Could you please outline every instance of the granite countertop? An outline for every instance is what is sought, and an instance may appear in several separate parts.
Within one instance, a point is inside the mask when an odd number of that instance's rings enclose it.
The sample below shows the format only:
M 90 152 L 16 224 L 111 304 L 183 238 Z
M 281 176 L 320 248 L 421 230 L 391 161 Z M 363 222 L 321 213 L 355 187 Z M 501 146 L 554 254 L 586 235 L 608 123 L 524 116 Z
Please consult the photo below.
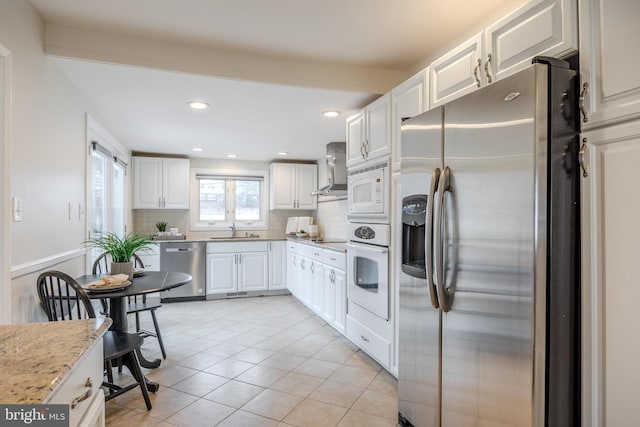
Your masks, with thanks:
M 163 243 L 171 243 L 194 242 L 202 242 L 206 243 L 221 242 L 232 242 L 255 241 L 281 241 L 286 240 L 284 236 L 280 237 L 223 237 L 203 238 L 175 240 L 173 239 L 170 240 L 154 239 L 154 242 Z
M 328 242 L 322 241 L 314 241 L 307 238 L 287 237 L 286 240 L 292 241 L 318 247 L 325 249 L 329 249 L 338 252 L 346 253 L 347 245 L 346 241 L 335 242 L 327 241 Z
M 200 242 L 208 243 L 223 242 L 235 242 L 258 241 L 278 241 L 289 240 L 333 250 L 339 252 L 346 252 L 346 241 L 334 242 L 319 242 L 313 241 L 308 238 L 300 238 L 293 236 L 285 236 L 275 237 L 223 237 L 205 238 L 193 239 L 171 240 L 155 240 L 155 242 L 162 243 Z
M 108 329 L 112 322 L 109 318 L 102 317 L 94 319 L 17 324 L 0 326 L 0 404 L 31 404 L 46 403 L 50 396 L 65 380 L 68 373 L 83 357 L 86 352 Z

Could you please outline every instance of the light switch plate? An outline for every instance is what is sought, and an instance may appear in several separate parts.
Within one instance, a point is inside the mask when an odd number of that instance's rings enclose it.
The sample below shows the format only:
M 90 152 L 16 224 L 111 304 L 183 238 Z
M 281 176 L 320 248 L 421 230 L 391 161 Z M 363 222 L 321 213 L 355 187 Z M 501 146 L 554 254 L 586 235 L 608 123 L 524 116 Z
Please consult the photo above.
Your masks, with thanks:
M 20 198 L 16 197 L 12 197 L 12 211 L 13 221 L 16 222 L 22 221 L 22 203 Z

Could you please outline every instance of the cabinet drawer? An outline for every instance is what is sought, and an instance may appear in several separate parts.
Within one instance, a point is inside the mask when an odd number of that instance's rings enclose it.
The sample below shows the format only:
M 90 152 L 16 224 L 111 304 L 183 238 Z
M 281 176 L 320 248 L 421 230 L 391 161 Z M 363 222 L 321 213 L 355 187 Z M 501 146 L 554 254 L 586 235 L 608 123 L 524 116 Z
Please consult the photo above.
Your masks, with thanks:
M 268 251 L 268 241 L 251 241 L 249 242 L 221 242 L 207 243 L 207 253 L 220 253 L 243 252 L 264 252 Z
M 297 253 L 302 256 L 311 259 L 319 259 L 316 257 L 314 257 L 314 252 L 318 252 L 319 250 L 310 245 L 306 244 L 298 244 Z
M 390 367 L 390 358 L 391 346 L 390 342 L 385 339 L 348 315 L 347 314 L 346 328 L 348 337 L 364 351 L 386 367 Z
M 93 402 L 96 394 L 100 394 L 100 398 L 104 405 L 104 394 L 100 387 L 103 379 L 103 348 L 102 339 L 99 339 L 87 352 L 80 361 L 73 366 L 71 370 L 58 388 L 45 403 L 61 404 L 65 404 L 69 405 L 69 425 L 74 427 L 78 425 Z M 74 408 L 70 408 L 73 400 L 81 400 L 76 403 Z M 88 384 L 88 379 L 91 383 L 90 387 Z
M 311 251 L 310 254 L 310 259 L 321 263 L 324 257 L 324 250 L 320 248 L 314 246 L 310 246 Z
M 300 246 L 299 244 L 295 242 L 287 241 L 287 245 L 286 247 L 288 252 L 291 253 L 298 253 L 299 246 Z
M 323 255 L 322 262 L 326 265 L 328 265 L 334 268 L 344 271 L 346 270 L 346 254 L 344 253 L 326 249 L 323 251 Z

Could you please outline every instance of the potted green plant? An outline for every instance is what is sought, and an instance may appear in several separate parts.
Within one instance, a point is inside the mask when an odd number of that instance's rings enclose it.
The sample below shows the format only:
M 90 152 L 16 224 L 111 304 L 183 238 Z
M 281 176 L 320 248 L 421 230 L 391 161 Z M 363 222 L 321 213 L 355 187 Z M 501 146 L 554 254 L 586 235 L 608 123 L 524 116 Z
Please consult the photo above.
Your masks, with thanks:
M 162 236 L 163 235 L 166 233 L 166 230 L 168 223 L 164 221 L 160 221 L 155 224 L 155 225 L 158 230 L 158 235 Z
M 85 242 L 89 247 L 100 249 L 110 255 L 112 261 L 111 266 L 111 274 L 128 274 L 130 281 L 133 276 L 133 266 L 132 257 L 135 252 L 149 250 L 151 246 L 157 244 L 147 237 L 131 233 L 121 238 L 117 234 L 110 232 L 106 233 L 97 233 L 95 237 L 90 239 Z

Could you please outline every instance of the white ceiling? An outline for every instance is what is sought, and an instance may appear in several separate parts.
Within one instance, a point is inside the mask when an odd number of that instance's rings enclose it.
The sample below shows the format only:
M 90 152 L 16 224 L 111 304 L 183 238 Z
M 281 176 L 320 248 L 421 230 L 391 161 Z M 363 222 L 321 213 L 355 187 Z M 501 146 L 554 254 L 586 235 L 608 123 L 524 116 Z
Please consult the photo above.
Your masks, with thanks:
M 81 0 L 30 0 L 47 24 L 166 42 L 251 56 L 303 61 L 322 65 L 367 67 L 371 69 L 401 71 L 407 76 L 412 68 L 488 19 L 522 4 L 525 0 L 486 0 L 473 2 L 468 0 L 327 0 L 320 2 L 293 0 L 114 0 L 100 2 Z M 345 139 L 345 119 L 378 95 L 358 90 L 338 90 L 254 82 L 90 61 L 85 58 L 52 57 L 84 95 L 96 117 L 122 144 L 135 151 L 182 154 L 193 157 L 224 158 L 231 152 L 246 160 L 271 160 L 279 150 L 290 152 L 289 158 L 318 159 L 323 156 L 327 142 Z M 185 104 L 194 98 L 210 102 L 211 108 L 205 111 L 190 111 Z M 321 111 L 338 108 L 343 114 L 335 119 L 322 118 Z M 202 153 L 191 152 L 192 147 L 204 148 Z

